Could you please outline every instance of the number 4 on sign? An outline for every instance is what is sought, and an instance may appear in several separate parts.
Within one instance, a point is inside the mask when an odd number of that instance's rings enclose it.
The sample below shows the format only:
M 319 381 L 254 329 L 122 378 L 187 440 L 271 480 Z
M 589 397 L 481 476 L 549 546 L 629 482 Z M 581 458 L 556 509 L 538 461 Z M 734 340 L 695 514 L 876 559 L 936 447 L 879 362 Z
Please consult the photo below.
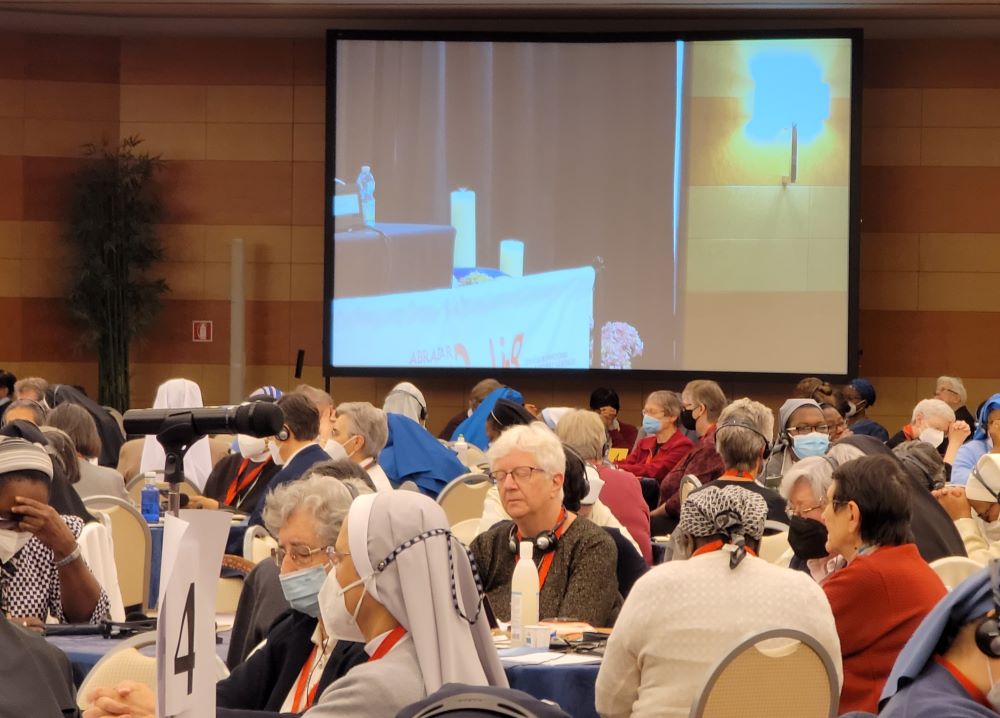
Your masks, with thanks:
M 191 582 L 188 591 L 181 623 L 181 632 L 178 636 L 177 647 L 174 657 L 174 674 L 179 675 L 187 672 L 187 694 L 189 695 L 193 692 L 194 672 L 196 663 L 195 658 L 195 585 Z M 181 657 L 180 653 L 185 631 L 187 635 L 187 653 Z

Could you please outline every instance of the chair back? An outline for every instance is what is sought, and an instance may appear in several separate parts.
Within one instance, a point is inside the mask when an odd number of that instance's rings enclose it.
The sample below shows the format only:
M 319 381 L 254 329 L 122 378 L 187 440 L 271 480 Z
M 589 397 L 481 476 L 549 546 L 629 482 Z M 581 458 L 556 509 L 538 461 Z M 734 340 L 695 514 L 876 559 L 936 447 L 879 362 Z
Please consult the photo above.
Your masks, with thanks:
M 774 629 L 755 634 L 743 640 L 716 664 L 697 694 L 688 718 L 773 718 L 777 716 L 794 716 L 798 718 L 832 718 L 837 715 L 840 687 L 833 661 L 825 649 L 812 637 L 800 631 L 789 629 Z
M 126 680 L 133 681 L 147 685 L 152 691 L 156 691 L 156 662 L 152 649 L 156 641 L 156 631 L 147 631 L 119 642 L 97 662 L 84 679 L 77 692 L 77 704 L 82 711 L 91 707 L 86 697 L 94 688 L 112 686 Z M 217 653 L 213 662 L 213 670 L 217 681 L 229 676 L 229 671 Z
M 479 518 L 470 518 L 458 522 L 451 527 L 452 534 L 467 546 L 469 545 L 476 536 L 478 531 L 480 520 Z
M 691 492 L 696 489 L 701 487 L 702 485 L 698 477 L 692 474 L 689 474 L 682 477 L 678 491 L 681 504 L 686 500 Z
M 264 560 L 269 560 L 271 557 L 271 550 L 277 548 L 277 540 L 261 525 L 249 526 L 244 536 L 243 551 L 243 557 L 255 565 Z
M 483 513 L 483 507 L 486 495 L 491 485 L 490 481 L 484 474 L 470 473 L 457 477 L 444 487 L 437 497 L 437 502 L 444 510 L 450 525 L 453 526 L 462 521 L 473 518 L 479 519 Z
M 929 564 L 942 581 L 949 592 L 971 575 L 982 569 L 983 565 L 970 558 L 963 556 L 949 556 L 937 559 Z
M 126 490 L 130 498 L 136 506 L 141 506 L 141 493 L 145 485 L 145 478 L 142 474 L 138 474 L 129 480 L 126 485 Z M 186 477 L 179 487 L 180 493 L 190 496 L 200 496 L 201 492 L 195 484 L 188 479 Z M 155 485 L 158 489 L 165 490 L 169 490 L 169 483 L 162 481 L 157 481 Z
M 790 547 L 788 539 L 788 525 L 772 520 L 766 520 L 764 534 L 760 542 L 759 557 L 772 564 L 778 564 Z
M 97 510 L 107 516 L 111 525 L 111 536 L 122 602 L 125 607 L 139 605 L 142 611 L 146 612 L 149 606 L 150 567 L 152 543 L 148 524 L 142 516 L 129 502 L 115 496 L 96 495 L 83 499 L 84 505 L 90 510 Z
M 114 552 L 114 546 L 110 527 L 105 525 L 102 520 L 97 523 L 86 523 L 77 541 L 81 551 L 81 556 L 87 564 L 98 583 L 108 596 L 110 608 L 110 617 L 112 621 L 121 622 L 125 620 L 124 602 L 122 598 Z M 94 512 L 105 516 L 104 512 Z

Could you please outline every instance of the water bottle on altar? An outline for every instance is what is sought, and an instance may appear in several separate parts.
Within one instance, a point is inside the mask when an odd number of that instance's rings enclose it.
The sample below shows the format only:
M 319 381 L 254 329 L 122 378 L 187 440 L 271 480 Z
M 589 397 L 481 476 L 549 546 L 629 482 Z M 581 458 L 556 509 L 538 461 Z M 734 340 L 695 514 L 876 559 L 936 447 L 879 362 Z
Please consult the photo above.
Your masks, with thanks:
M 359 193 L 359 199 L 363 224 L 368 225 L 373 225 L 375 221 L 375 200 L 374 196 L 375 188 L 375 180 L 373 174 L 369 165 L 363 165 L 357 179 L 357 185 Z

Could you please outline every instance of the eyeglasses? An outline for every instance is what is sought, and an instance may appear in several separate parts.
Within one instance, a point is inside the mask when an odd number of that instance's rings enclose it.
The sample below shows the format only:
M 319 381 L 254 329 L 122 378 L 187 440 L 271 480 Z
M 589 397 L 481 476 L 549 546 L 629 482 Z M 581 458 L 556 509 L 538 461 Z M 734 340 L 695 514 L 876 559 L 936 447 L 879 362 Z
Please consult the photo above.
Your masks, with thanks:
M 338 552 L 330 546 L 313 548 L 303 545 L 292 545 L 289 550 L 279 547 L 271 550 L 271 556 L 276 565 L 280 568 L 286 556 L 290 558 L 293 564 L 300 566 L 306 563 L 314 554 L 325 550 L 330 563 L 334 566 L 338 565 L 344 556 L 349 556 L 351 554 Z
M 956 397 L 960 396 L 959 393 L 952 389 L 943 387 L 937 389 L 935 393 L 939 395 L 946 392 L 955 395 Z
M 825 505 L 825 501 L 818 504 L 807 508 L 797 509 L 790 506 L 785 509 L 786 515 L 790 517 L 801 517 L 815 510 L 822 509 Z
M 496 485 L 503 483 L 508 476 L 512 476 L 518 484 L 528 480 L 537 471 L 545 471 L 537 467 L 527 466 L 518 466 L 509 471 L 501 470 L 496 470 L 489 473 L 488 476 L 492 483 Z
M 787 428 L 787 433 L 791 436 L 804 435 L 809 433 L 816 432 L 827 434 L 830 432 L 831 426 L 825 423 L 813 426 L 805 425 L 799 425 Z

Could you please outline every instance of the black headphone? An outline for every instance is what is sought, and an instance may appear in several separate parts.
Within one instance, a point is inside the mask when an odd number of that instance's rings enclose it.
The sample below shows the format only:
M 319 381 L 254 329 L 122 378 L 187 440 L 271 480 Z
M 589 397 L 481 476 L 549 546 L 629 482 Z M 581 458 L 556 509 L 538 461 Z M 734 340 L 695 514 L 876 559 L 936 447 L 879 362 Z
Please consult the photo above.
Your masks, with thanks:
M 557 532 L 565 522 L 565 515 L 562 519 L 553 529 L 545 531 L 533 538 L 522 538 L 521 541 L 531 541 L 535 549 L 542 553 L 547 553 L 556 549 L 559 539 Z M 519 542 L 517 536 L 517 529 L 516 524 L 511 526 L 508 539 L 508 546 L 511 553 L 515 555 L 519 554 Z
M 834 472 L 839 468 L 839 461 L 833 457 L 823 453 L 822 457 L 831 467 Z
M 276 434 L 276 438 L 281 441 L 287 441 L 290 437 L 290 432 L 286 424 L 282 426 L 278 433 Z
M 748 421 L 740 418 L 730 418 L 716 427 L 716 435 L 722 428 L 730 428 L 734 427 L 746 429 L 758 435 L 764 442 L 764 457 L 770 456 L 771 450 L 771 442 L 758 428 Z
M 564 472 L 563 494 L 564 492 L 563 504 L 567 509 L 575 512 L 579 511 L 582 501 L 590 491 L 590 483 L 586 473 L 586 463 L 577 451 L 568 445 L 562 444 L 566 460 L 566 466 Z
M 1000 658 L 1000 560 L 994 559 L 989 562 L 989 570 L 991 589 L 994 607 L 993 615 L 989 615 L 981 619 L 975 629 L 975 641 L 977 646 L 982 653 L 991 658 Z

